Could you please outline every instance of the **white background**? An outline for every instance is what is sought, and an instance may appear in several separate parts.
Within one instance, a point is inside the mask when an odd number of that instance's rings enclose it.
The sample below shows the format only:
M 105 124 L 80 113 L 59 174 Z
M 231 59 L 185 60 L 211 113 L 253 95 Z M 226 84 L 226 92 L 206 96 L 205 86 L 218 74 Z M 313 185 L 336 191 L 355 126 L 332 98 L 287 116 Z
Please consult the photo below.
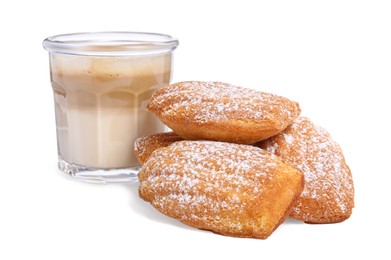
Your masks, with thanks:
M 159 259 L 283 259 L 353 259 L 359 256 L 374 259 L 390 259 L 389 236 L 391 231 L 389 218 L 390 192 L 390 95 L 387 91 L 391 86 L 391 6 L 389 1 L 332 1 L 169 1 L 113 1 L 5 1 L 0 8 L 1 41 L 0 73 L 0 161 L 0 259 Z M 299 102 L 305 115 L 329 130 L 342 147 L 354 178 L 356 191 L 354 212 L 350 219 L 340 224 L 326 225 L 309 225 L 290 220 L 280 226 L 267 240 L 245 239 L 226 237 L 188 227 L 159 213 L 147 203 L 138 198 L 137 184 L 96 185 L 74 181 L 57 170 L 56 140 L 52 94 L 49 79 L 48 55 L 41 44 L 44 37 L 63 33 L 107 30 L 147 31 L 171 34 L 180 39 L 180 46 L 176 49 L 173 81 L 188 80 L 217 80 L 284 95 Z

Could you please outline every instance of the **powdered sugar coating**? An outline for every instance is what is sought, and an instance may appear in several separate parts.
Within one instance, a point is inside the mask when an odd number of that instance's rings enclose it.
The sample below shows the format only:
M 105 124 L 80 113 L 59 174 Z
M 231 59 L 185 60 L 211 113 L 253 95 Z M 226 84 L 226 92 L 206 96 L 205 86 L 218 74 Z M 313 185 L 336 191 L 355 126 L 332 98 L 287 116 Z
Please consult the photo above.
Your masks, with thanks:
M 295 197 L 300 193 L 302 177 L 300 173 L 284 163 L 277 157 L 257 147 L 219 142 L 205 141 L 178 141 L 167 147 L 155 150 L 143 167 L 139 174 L 140 184 L 139 192 L 141 197 L 148 201 L 161 212 L 190 225 L 220 233 L 239 236 L 256 236 L 263 237 L 269 235 L 280 222 Z
M 217 82 L 187 81 L 189 82 L 181 82 L 164 87 L 155 93 L 152 97 L 148 105 L 148 110 L 155 113 L 158 117 L 178 134 L 187 139 L 203 139 L 251 144 L 271 136 L 282 130 L 292 122 L 300 113 L 300 109 L 298 104 L 286 98 L 272 94 L 232 85 L 227 83 Z M 235 137 L 219 135 L 222 132 L 232 132 Z M 249 131 L 250 138 L 244 134 Z M 239 136 L 238 132 L 242 132 Z
M 286 103 L 291 103 L 291 101 L 273 94 L 261 92 L 255 90 L 232 85 L 227 83 L 215 82 L 188 81 L 171 85 L 169 89 L 165 92 L 160 92 L 161 96 L 156 97 L 152 102 L 159 104 L 166 102 L 171 96 L 181 94 L 180 99 L 177 99 L 175 103 L 165 109 L 164 113 L 168 113 L 174 110 L 179 111 L 185 110 L 185 112 L 194 109 L 196 106 L 198 110 L 194 119 L 197 123 L 204 123 L 211 120 L 216 121 L 224 121 L 233 118 L 245 120 L 255 120 L 260 121 L 270 119 L 271 117 L 286 118 L 292 118 L 294 113 Z M 262 105 L 268 103 L 267 107 Z
M 305 182 L 304 190 L 295 205 L 291 216 L 304 221 L 314 223 L 325 223 L 342 221 L 350 216 L 354 203 L 354 189 L 352 177 L 349 167 L 346 165 L 344 157 L 340 147 L 331 137 L 325 129 L 315 125 L 307 118 L 303 117 L 299 117 L 286 129 L 278 135 L 260 143 L 259 146 L 264 149 L 279 156 L 285 161 L 298 169 L 304 174 Z

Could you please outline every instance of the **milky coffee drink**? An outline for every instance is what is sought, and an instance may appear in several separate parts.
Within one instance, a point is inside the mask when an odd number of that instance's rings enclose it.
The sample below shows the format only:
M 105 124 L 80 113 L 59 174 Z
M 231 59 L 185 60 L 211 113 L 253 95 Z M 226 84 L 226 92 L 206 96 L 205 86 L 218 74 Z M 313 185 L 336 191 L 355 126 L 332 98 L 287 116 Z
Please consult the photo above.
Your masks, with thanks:
M 164 131 L 164 125 L 156 119 L 152 113 L 147 112 L 145 108 L 152 93 L 170 81 L 171 54 L 142 57 L 92 57 L 65 55 L 51 55 L 51 77 L 54 94 L 59 153 L 62 159 L 69 163 L 95 168 L 116 168 L 131 167 L 137 165 L 137 161 L 133 153 L 133 144 L 135 139 L 141 136 Z
M 58 165 L 60 170 L 78 179 L 94 182 L 117 182 L 138 181 L 137 176 L 140 166 L 134 155 L 134 142 L 136 138 L 165 130 L 165 126 L 151 113 L 146 111 L 146 107 L 153 92 L 161 87 L 170 83 L 173 50 L 177 47 L 179 41 L 168 35 L 156 33 L 134 32 L 94 32 L 92 33 L 78 33 L 57 35 L 46 38 L 43 42 L 43 47 L 49 52 L 50 64 L 50 75 L 54 97 L 57 136 L 58 158 Z

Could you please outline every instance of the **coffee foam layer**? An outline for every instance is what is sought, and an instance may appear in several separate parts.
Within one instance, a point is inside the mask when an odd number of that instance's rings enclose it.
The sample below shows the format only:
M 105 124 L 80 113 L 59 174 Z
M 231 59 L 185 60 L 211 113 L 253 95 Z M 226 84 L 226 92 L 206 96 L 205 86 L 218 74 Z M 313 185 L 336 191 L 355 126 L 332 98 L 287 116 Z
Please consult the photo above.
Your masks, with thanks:
M 78 76 L 105 77 L 109 79 L 117 77 L 142 76 L 145 75 L 158 74 L 163 72 L 165 73 L 170 71 L 171 55 L 169 52 L 168 54 L 164 54 L 144 56 L 112 57 L 75 56 L 73 55 L 51 54 L 50 59 L 52 73 L 71 76 L 73 75 Z

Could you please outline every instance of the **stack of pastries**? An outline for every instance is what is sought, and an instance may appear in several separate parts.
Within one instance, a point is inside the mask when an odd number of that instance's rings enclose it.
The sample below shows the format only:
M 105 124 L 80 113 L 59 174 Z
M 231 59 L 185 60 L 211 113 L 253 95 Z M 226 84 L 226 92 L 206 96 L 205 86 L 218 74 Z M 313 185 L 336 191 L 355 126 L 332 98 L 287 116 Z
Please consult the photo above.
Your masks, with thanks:
M 139 196 L 164 214 L 177 219 L 187 225 L 225 235 L 240 237 L 267 238 L 288 216 L 309 223 L 334 223 L 343 221 L 350 217 L 354 203 L 354 189 L 351 172 L 346 163 L 341 149 L 325 129 L 315 125 L 309 118 L 301 117 L 299 104 L 283 97 L 219 82 L 188 81 L 169 85 L 158 90 L 150 99 L 147 109 L 174 131 L 137 138 L 135 145 L 135 154 L 142 166 L 139 175 Z

